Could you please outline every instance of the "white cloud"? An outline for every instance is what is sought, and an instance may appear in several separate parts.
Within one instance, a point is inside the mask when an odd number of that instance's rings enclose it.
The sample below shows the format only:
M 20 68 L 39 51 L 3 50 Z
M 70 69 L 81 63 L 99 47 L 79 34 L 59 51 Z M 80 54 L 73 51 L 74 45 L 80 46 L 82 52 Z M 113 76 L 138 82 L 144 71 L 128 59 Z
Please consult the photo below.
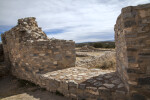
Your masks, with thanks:
M 42 27 L 44 31 L 48 31 L 52 29 L 64 29 L 64 32 L 59 34 L 48 34 L 49 37 L 53 37 L 61 39 L 65 39 L 69 40 L 72 39 L 77 42 L 96 41 L 107 40 L 111 40 L 114 38 L 112 37 L 107 37 L 108 35 L 113 36 L 114 33 L 113 28 L 117 18 L 121 11 L 121 8 L 127 6 L 132 5 L 136 5 L 150 2 L 150 0 L 98 0 L 0 0 L 0 25 L 8 25 L 6 26 L 16 25 L 17 21 L 17 19 L 27 17 L 33 16 L 37 18 L 38 23 L 40 27 Z M 99 38 L 96 37 L 99 36 Z

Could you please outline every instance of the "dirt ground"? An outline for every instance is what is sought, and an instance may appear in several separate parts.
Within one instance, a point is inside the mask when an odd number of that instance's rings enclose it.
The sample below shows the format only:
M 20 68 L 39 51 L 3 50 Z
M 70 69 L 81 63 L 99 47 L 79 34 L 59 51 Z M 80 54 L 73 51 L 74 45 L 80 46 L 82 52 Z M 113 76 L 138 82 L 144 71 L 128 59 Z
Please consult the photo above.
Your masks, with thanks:
M 23 83 L 19 83 L 21 82 L 17 79 L 13 77 L 9 76 L 6 77 L 0 78 L 0 100 L 68 100 L 70 99 L 63 97 L 65 96 L 58 96 L 61 94 L 54 94 L 49 92 L 44 89 L 39 88 L 41 87 L 29 85 L 24 85 Z

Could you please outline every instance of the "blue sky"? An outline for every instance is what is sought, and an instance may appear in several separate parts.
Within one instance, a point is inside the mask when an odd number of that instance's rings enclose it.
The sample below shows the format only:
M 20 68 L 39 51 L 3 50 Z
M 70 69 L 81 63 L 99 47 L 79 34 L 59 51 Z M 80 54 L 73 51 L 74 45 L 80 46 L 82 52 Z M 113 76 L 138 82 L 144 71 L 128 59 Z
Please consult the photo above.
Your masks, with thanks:
M 121 8 L 128 6 L 134 6 L 139 4 L 150 3 L 150 0 L 0 0 L 0 33 L 2 33 L 8 30 L 17 24 L 17 20 L 21 18 L 28 17 L 36 17 L 39 27 L 42 27 L 43 31 L 48 35 L 48 37 L 52 38 L 52 37 L 60 39 L 73 40 L 76 42 L 86 42 L 101 41 L 114 40 L 114 25 L 116 21 L 117 18 L 121 12 Z

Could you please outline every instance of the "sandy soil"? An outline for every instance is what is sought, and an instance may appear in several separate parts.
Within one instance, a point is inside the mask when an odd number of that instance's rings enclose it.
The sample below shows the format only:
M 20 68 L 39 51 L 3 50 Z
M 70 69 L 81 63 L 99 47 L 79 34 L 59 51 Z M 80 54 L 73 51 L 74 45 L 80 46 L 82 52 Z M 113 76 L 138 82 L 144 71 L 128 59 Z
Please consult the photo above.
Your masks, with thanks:
M 49 92 L 43 89 L 41 89 L 37 86 L 28 86 L 30 85 L 25 86 L 21 86 L 18 84 L 20 84 L 18 80 L 16 78 L 9 76 L 1 78 L 0 79 L 0 100 L 69 100 L 69 99 L 62 96 L 57 95 Z

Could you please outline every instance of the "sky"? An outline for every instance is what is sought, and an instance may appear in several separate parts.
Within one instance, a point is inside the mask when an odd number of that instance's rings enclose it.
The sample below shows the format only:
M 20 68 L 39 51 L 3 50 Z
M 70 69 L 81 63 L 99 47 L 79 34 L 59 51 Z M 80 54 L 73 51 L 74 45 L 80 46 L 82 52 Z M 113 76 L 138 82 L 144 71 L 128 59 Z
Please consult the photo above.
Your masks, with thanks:
M 135 6 L 139 4 L 141 4 L 150 3 L 150 0 L 0 0 L 0 33 L 2 33 L 10 29 L 16 25 L 18 19 L 28 17 L 36 17 L 36 21 L 38 22 L 39 27 L 42 27 L 42 30 L 47 34 L 49 38 L 53 38 L 70 40 L 74 40 L 76 43 L 87 42 L 103 41 L 114 40 L 114 26 L 116 22 L 116 20 L 120 13 L 122 8 L 128 6 Z

